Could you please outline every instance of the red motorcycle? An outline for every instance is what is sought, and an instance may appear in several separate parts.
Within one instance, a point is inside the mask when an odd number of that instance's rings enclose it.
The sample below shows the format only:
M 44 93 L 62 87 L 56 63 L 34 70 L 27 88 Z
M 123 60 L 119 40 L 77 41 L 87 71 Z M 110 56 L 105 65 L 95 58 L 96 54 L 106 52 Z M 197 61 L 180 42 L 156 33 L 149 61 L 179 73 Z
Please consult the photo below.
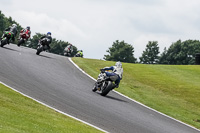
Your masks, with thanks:
M 19 41 L 17 45 L 19 46 L 24 43 L 26 42 L 24 41 L 27 41 L 30 36 L 30 33 L 29 35 L 30 31 L 27 32 L 21 31 L 19 37 L 20 35 L 20 37 Z

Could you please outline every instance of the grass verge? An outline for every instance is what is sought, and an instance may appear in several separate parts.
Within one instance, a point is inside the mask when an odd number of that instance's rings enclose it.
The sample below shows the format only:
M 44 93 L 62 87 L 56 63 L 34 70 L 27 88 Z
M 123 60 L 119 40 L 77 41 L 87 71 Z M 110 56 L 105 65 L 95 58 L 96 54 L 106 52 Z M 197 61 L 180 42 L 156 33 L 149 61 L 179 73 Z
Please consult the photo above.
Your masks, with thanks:
M 120 87 L 115 90 L 148 106 L 161 112 L 174 118 L 184 122 L 197 128 L 200 129 L 200 66 L 194 65 L 148 65 L 142 64 L 122 63 L 124 70 L 123 79 L 120 84 Z M 92 59 L 78 58 L 72 58 L 73 61 L 82 69 L 90 75 L 96 79 L 99 73 L 99 69 L 107 66 L 111 66 L 115 64 L 115 62 Z
M 64 133 L 68 132 L 83 133 L 95 133 L 102 132 L 98 130 L 83 123 L 66 116 L 55 111 L 40 104 L 35 101 L 20 94 L 8 88 L 1 84 L 0 85 L 0 132 L 3 133 L 31 133 L 29 132 L 36 133 Z

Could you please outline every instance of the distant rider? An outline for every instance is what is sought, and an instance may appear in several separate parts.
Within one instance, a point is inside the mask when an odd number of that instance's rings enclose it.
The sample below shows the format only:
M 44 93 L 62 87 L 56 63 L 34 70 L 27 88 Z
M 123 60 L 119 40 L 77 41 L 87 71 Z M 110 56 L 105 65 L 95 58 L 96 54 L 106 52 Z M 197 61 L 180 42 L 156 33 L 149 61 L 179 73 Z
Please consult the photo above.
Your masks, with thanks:
M 47 35 L 42 36 L 40 39 L 40 40 L 43 45 L 47 45 L 48 49 L 50 50 L 50 48 L 51 50 L 50 45 L 52 41 L 51 32 L 48 32 Z
M 103 71 L 101 70 L 105 71 L 107 77 L 108 76 L 113 82 L 114 80 L 115 84 L 114 88 L 118 88 L 119 86 L 120 80 L 122 80 L 123 70 L 122 65 L 120 61 L 116 62 L 115 66 L 107 67 L 106 67 L 100 70 Z M 104 70 L 112 70 L 112 72 L 108 72 Z
M 26 35 L 26 40 L 28 40 L 29 39 L 31 34 L 30 27 L 31 26 L 27 26 L 26 28 L 21 30 L 20 33 L 20 35 L 18 39 L 20 40 L 21 39 L 21 35 L 25 33 Z
M 80 55 L 78 56 L 83 57 L 83 51 L 81 50 L 79 50 L 76 55 Z
M 73 51 L 73 47 L 71 43 L 69 43 L 69 44 L 64 50 L 67 54 L 71 54 Z
M 6 29 L 5 29 L 4 33 L 1 38 L 1 40 L 5 37 L 6 37 L 5 31 L 6 32 L 7 31 L 12 33 L 13 34 L 12 38 L 11 38 L 14 43 L 15 39 L 15 38 L 17 34 L 18 30 L 17 29 L 17 25 L 16 24 L 12 24 L 12 26 L 10 26 Z M 10 43 L 8 39 L 7 43 L 8 41 L 8 45 Z

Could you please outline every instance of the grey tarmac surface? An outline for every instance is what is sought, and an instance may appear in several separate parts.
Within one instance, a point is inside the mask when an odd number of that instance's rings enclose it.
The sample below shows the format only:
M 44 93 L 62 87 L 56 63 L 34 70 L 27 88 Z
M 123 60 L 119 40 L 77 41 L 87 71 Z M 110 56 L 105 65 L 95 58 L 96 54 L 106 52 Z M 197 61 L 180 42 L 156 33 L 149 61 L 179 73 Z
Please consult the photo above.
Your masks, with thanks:
M 76 68 L 66 57 L 48 53 L 43 51 L 40 56 L 36 55 L 36 51 L 37 50 L 23 47 L 18 47 L 12 44 L 10 45 L 6 45 L 2 48 L 0 48 L 0 81 L 1 81 L 23 93 L 59 110 L 92 124 L 109 132 L 116 133 L 200 133 L 199 131 L 162 115 L 146 108 L 111 91 L 106 97 L 101 96 L 97 93 L 92 92 L 92 88 L 95 82 Z

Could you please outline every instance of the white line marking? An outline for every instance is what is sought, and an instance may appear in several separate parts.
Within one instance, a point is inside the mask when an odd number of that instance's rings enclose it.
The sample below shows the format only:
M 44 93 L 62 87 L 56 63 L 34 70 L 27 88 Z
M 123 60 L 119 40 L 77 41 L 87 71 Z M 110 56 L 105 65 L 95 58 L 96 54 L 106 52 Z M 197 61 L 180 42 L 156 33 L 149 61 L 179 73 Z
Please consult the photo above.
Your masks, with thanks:
M 7 87 L 15 91 L 15 92 L 19 93 L 24 96 L 29 98 L 45 106 L 58 112 L 72 118 L 83 123 L 95 128 L 103 132 L 108 133 L 108 132 L 98 127 L 91 124 L 80 119 L 66 113 L 59 110 L 44 103 L 29 96 L 15 89 L 4 83 L 0 81 L 0 84 L 2 84 Z
M 198 131 L 200 131 L 200 130 L 194 127 L 183 122 L 172 117 L 158 111 L 143 104 L 130 98 L 129 97 L 122 94 L 114 90 L 113 89 L 114 92 L 132 101 L 140 105 L 149 109 L 162 115 L 176 121 L 187 126 L 192 128 Z M 97 80 L 95 79 L 85 72 L 77 65 L 73 62 L 71 58 L 68 58 L 72 63 L 73 64 L 82 72 L 88 76 L 95 81 Z

